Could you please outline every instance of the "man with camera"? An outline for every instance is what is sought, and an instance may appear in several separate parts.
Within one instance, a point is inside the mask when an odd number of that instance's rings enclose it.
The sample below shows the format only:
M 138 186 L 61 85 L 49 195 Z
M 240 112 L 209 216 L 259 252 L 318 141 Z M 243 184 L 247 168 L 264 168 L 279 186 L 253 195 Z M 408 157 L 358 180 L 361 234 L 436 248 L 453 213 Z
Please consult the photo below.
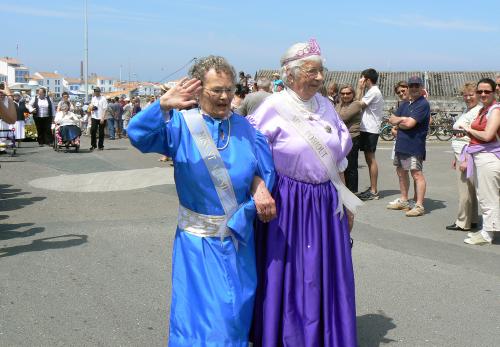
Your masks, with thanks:
M 96 148 L 100 150 L 104 150 L 104 131 L 106 124 L 106 120 L 105 118 L 108 105 L 107 101 L 105 97 L 101 96 L 101 91 L 99 87 L 95 87 L 93 95 L 89 109 L 91 113 L 91 127 L 90 131 L 91 135 L 91 146 L 89 150 L 92 151 Z M 99 132 L 99 139 L 97 144 L 97 129 Z
M 425 212 L 423 204 L 426 187 L 426 182 L 422 171 L 426 153 L 426 138 L 429 126 L 430 114 L 430 107 L 429 103 L 423 95 L 423 80 L 418 76 L 411 76 L 408 81 L 410 100 L 402 103 L 396 112 L 389 118 L 389 122 L 398 128 L 395 149 L 395 154 L 393 163 L 396 167 L 401 193 L 401 197 L 387 205 L 388 209 L 407 211 L 406 216 L 411 217 L 422 216 Z M 409 171 L 416 184 L 416 194 L 417 200 L 413 208 L 410 209 L 408 200 L 409 180 Z

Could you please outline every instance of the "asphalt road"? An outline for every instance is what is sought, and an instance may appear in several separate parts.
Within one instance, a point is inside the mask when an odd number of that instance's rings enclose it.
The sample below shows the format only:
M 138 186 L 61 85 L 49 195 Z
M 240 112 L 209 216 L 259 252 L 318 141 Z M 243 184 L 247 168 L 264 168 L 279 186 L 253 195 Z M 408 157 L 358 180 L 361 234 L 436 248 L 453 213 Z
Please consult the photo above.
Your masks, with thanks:
M 172 178 L 173 170 L 168 164 L 158 162 L 159 155 L 141 155 L 126 140 L 106 141 L 104 151 L 72 153 L 57 153 L 47 147 L 40 148 L 34 143 L 23 143 L 16 157 L 0 155 L 0 346 L 161 346 L 167 343 L 170 288 L 171 253 L 178 203 Z M 457 203 L 454 174 L 449 165 L 451 155 L 449 143 L 430 143 L 424 170 L 428 184 L 425 217 L 407 218 L 402 212 L 386 210 L 385 205 L 398 196 L 397 180 L 390 159 L 391 144 L 385 143 L 378 149 L 380 200 L 368 202 L 357 216 L 353 235 L 355 242 L 353 254 L 356 274 L 359 346 L 500 346 L 500 234 L 493 246 L 470 246 L 463 243 L 464 233 L 445 231 L 444 226 L 454 221 Z M 365 166 L 360 169 L 361 187 L 367 186 L 368 174 Z M 88 147 L 88 138 L 84 138 L 82 148 Z

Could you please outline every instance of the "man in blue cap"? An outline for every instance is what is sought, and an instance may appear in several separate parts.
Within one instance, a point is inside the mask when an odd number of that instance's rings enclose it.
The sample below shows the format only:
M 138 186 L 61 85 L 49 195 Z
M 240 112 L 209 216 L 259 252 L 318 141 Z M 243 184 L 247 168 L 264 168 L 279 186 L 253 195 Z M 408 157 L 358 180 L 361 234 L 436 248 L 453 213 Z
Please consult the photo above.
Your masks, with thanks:
M 395 113 L 389 118 L 389 122 L 398 128 L 395 149 L 395 155 L 393 163 L 396 167 L 396 171 L 399 179 L 401 197 L 387 205 L 387 209 L 407 211 L 405 216 L 412 217 L 422 216 L 425 212 L 423 205 L 426 187 L 426 182 L 422 171 L 423 167 L 423 162 L 426 156 L 426 138 L 429 126 L 430 116 L 430 107 L 429 103 L 423 95 L 424 84 L 420 76 L 411 76 L 408 81 L 410 100 L 403 102 Z M 416 193 L 417 201 L 411 210 L 408 200 L 409 179 L 408 171 L 410 172 L 416 184 Z

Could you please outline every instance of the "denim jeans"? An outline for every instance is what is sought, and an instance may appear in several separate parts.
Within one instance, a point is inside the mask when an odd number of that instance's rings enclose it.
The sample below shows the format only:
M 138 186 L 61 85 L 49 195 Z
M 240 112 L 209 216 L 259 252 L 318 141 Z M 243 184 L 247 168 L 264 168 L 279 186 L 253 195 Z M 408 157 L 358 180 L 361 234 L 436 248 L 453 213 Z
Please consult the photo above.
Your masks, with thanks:
M 115 137 L 115 119 L 113 118 L 109 118 L 108 120 L 107 118 L 107 122 L 109 137 L 110 139 L 114 139 Z

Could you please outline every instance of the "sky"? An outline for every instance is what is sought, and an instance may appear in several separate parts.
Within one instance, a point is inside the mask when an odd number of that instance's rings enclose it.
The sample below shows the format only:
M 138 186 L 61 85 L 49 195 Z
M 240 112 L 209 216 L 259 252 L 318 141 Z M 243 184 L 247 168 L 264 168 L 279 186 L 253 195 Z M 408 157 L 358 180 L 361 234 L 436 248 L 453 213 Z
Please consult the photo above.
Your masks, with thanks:
M 500 71 L 500 0 L 460 1 L 456 0 L 382 1 L 371 0 L 289 1 L 181 0 L 133 0 L 88 0 L 88 21 L 89 73 L 118 78 L 134 80 L 157 82 L 176 79 L 186 75 L 191 59 L 212 54 L 226 57 L 236 70 L 254 74 L 258 69 L 278 69 L 280 56 L 294 43 L 316 38 L 321 48 L 326 67 L 330 70 L 358 71 L 370 67 L 383 71 Z M 38 71 L 56 71 L 68 77 L 79 77 L 80 63 L 84 58 L 84 0 L 14 1 L 0 0 L 0 21 L 3 33 L 0 45 L 0 56 L 16 57 L 29 67 L 31 73 Z

